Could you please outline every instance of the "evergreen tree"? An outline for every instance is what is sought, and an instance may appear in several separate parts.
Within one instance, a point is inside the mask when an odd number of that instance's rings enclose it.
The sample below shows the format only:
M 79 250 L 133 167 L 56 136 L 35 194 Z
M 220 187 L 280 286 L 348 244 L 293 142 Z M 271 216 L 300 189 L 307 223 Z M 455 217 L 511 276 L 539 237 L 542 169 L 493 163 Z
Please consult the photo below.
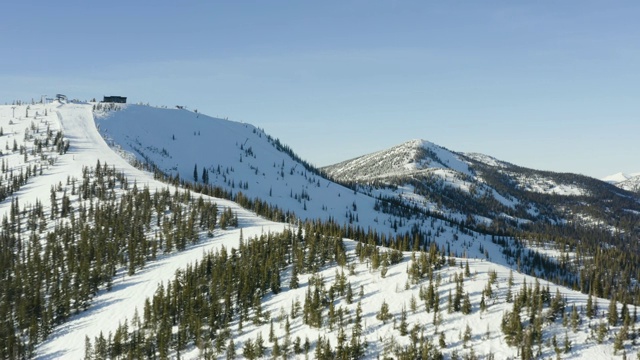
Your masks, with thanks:
M 593 302 L 591 293 L 589 293 L 586 306 L 586 313 L 589 319 L 593 319 L 593 318 L 595 314 L 593 306 Z
M 446 341 L 445 337 L 444 332 L 440 332 L 439 337 L 439 346 L 442 348 L 446 348 Z
M 262 332 L 258 332 L 258 334 L 256 338 L 254 349 L 256 357 L 257 358 L 261 358 L 264 354 L 265 350 L 264 341 L 262 336 Z
M 254 344 L 251 338 L 244 342 L 243 352 L 243 356 L 248 359 L 252 360 L 257 358 L 257 354 L 256 353 Z
M 602 344 L 609 331 L 607 324 L 603 321 L 602 321 L 598 324 L 596 334 L 596 341 L 598 344 Z
M 465 328 L 465 331 L 463 337 L 463 342 L 465 347 L 466 347 L 468 342 L 471 340 L 472 336 L 472 331 L 469 325 L 467 324 Z
M 487 307 L 485 299 L 485 293 L 486 292 L 482 291 L 481 296 L 480 304 L 479 304 L 481 312 L 482 312 L 486 311 Z
M 577 332 L 577 329 L 580 322 L 580 318 L 576 307 L 575 304 L 572 306 L 571 317 L 571 326 L 574 333 Z
M 236 358 L 235 345 L 233 339 L 231 338 L 228 343 L 227 347 L 226 348 L 226 358 L 229 360 L 235 359 Z
M 389 311 L 389 307 L 387 303 L 383 299 L 383 302 L 379 311 L 376 316 L 377 319 L 382 321 L 384 323 L 389 320 L 393 317 L 391 313 Z
M 297 268 L 295 264 L 292 267 L 292 273 L 289 287 L 292 289 L 297 289 L 299 286 L 299 281 L 298 277 Z
M 470 300 L 469 295 L 467 292 L 464 296 L 463 302 L 462 306 L 461 311 L 463 314 L 470 314 L 472 310 L 472 306 Z
M 401 314 L 400 324 L 399 327 L 399 331 L 401 336 L 406 336 L 408 333 L 407 314 L 405 307 L 403 306 Z
M 617 326 L 618 318 L 617 303 L 615 295 L 614 295 L 610 301 L 610 304 L 608 310 L 608 314 L 607 318 L 610 326 Z
M 628 330 L 626 326 L 622 326 L 622 327 L 617 334 L 614 340 L 614 345 L 613 343 L 614 350 L 614 354 L 618 354 L 616 353 L 624 348 L 624 341 L 627 340 L 628 334 Z

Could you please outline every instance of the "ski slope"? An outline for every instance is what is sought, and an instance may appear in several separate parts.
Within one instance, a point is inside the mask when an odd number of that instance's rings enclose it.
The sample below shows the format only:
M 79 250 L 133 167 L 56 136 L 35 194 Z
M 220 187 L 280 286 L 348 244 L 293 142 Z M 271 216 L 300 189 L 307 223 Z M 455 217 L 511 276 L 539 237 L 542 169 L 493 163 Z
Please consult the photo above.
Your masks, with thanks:
M 146 298 L 153 295 L 159 283 L 172 278 L 176 270 L 200 259 L 205 251 L 224 244 L 229 247 L 237 245 L 240 229 L 216 232 L 213 238 L 201 237 L 206 240 L 182 252 L 168 255 L 161 258 L 133 276 L 125 276 L 121 269 L 111 292 L 104 290 L 95 297 L 92 305 L 87 311 L 74 316 L 66 323 L 55 329 L 48 339 L 37 348 L 36 358 L 45 359 L 80 359 L 84 357 L 84 340 L 86 335 L 92 339 L 102 332 L 106 334 L 115 330 L 120 322 L 132 317 L 136 308 L 141 308 Z M 60 183 L 66 183 L 68 177 L 81 177 L 83 167 L 106 163 L 124 173 L 131 183 L 135 181 L 139 187 L 147 186 L 151 189 L 166 188 L 168 185 L 154 180 L 152 174 L 134 168 L 108 146 L 97 130 L 93 117 L 91 104 L 54 104 L 47 105 L 51 114 L 50 118 L 64 133 L 65 137 L 69 139 L 71 144 L 68 152 L 60 157 L 44 176 L 36 177 L 17 194 L 22 203 L 33 203 L 37 199 L 48 203 L 50 187 Z M 239 207 L 235 203 L 220 199 L 209 199 L 222 207 L 230 207 L 238 215 L 238 219 L 245 236 L 258 235 L 264 231 L 282 231 L 285 225 L 266 221 Z

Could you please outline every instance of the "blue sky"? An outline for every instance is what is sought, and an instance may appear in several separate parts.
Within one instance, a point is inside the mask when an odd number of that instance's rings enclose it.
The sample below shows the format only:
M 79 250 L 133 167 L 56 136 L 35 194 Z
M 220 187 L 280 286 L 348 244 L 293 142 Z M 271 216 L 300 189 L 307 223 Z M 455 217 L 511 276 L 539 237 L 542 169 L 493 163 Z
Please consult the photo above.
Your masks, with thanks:
M 0 65 L 0 103 L 58 93 L 85 100 L 104 95 L 127 95 L 130 101 L 172 106 L 180 104 L 207 114 L 252 123 L 292 147 L 303 158 L 319 167 L 390 147 L 420 137 L 456 151 L 480 152 L 527 167 L 601 177 L 617 172 L 640 172 L 640 2 L 634 1 L 482 1 L 198 1 L 113 1 L 106 2 L 68 1 L 14 1 L 2 6 Z

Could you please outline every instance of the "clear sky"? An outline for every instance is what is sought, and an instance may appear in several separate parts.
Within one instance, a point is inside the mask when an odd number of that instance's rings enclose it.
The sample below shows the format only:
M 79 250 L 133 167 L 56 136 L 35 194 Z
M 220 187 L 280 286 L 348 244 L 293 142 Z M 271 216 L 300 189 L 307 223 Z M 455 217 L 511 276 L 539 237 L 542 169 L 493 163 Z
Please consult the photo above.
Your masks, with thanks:
M 640 1 L 373 1 L 365 0 L 317 1 L 22 1 L 3 2 L 0 23 L 0 104 L 60 93 L 83 100 L 110 95 L 127 95 L 130 101 L 169 106 L 180 105 L 211 115 L 252 123 L 290 146 L 301 157 L 320 167 L 399 144 L 412 139 L 425 139 L 455 151 L 480 152 L 529 168 L 580 173 L 600 178 L 616 172 L 640 172 Z

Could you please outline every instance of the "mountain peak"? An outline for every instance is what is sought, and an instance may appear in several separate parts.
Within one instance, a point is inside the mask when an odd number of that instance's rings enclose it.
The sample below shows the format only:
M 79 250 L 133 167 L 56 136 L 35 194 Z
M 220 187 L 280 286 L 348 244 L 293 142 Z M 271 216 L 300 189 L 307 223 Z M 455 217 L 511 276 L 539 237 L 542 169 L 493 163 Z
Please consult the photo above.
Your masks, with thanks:
M 601 180 L 614 185 L 622 189 L 634 192 L 640 192 L 640 172 L 627 174 L 627 173 L 620 172 L 615 174 L 607 176 Z
M 603 181 L 615 184 L 616 183 L 622 182 L 627 180 L 631 177 L 623 172 L 619 172 L 605 177 L 601 179 Z
M 468 175 L 473 175 L 468 166 L 457 154 L 431 142 L 421 139 L 413 139 L 396 146 L 323 168 L 333 176 L 347 180 L 372 180 L 372 179 L 406 175 L 411 173 L 434 169 L 453 170 Z

